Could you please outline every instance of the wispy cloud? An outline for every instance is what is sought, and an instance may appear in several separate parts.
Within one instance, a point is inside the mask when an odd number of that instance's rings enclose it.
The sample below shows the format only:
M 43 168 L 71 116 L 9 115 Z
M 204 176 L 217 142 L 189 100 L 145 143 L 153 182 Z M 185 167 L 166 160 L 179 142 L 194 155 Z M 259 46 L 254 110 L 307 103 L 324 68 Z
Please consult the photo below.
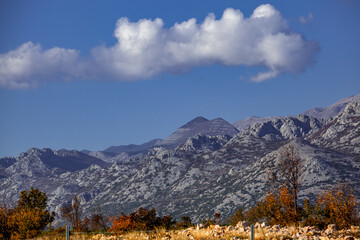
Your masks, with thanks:
M 286 20 L 273 6 L 268 4 L 257 7 L 249 18 L 245 18 L 240 11 L 230 8 L 226 9 L 220 19 L 216 19 L 214 15 L 210 13 L 201 24 L 194 18 L 175 24 L 169 29 L 164 28 L 163 20 L 158 18 L 154 20 L 144 19 L 132 23 L 126 18 L 121 18 L 117 22 L 114 34 L 118 42 L 112 46 L 97 46 L 92 49 L 91 57 L 86 59 L 80 56 L 78 51 L 73 49 L 53 48 L 44 51 L 40 45 L 29 42 L 12 51 L 0 55 L 0 86 L 10 88 L 25 88 L 37 86 L 44 82 L 53 80 L 88 79 L 109 79 L 123 81 L 131 81 L 150 78 L 155 75 L 167 72 L 176 74 L 185 73 L 195 67 L 216 64 L 231 66 L 263 66 L 269 70 L 262 72 L 251 79 L 257 82 L 267 80 L 285 72 L 297 73 L 305 71 L 306 67 L 313 64 L 316 54 L 319 50 L 319 45 L 317 41 L 308 41 L 302 35 L 291 30 Z
M 306 16 L 301 16 L 299 17 L 299 21 L 304 24 L 305 24 L 312 21 L 314 17 L 312 13 L 310 13 Z

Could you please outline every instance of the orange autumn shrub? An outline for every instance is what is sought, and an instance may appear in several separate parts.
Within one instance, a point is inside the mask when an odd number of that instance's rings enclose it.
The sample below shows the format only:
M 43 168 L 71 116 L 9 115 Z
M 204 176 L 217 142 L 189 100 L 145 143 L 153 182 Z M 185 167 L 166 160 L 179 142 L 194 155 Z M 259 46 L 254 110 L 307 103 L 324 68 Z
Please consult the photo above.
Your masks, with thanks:
M 33 238 L 37 236 L 46 226 L 54 220 L 54 213 L 51 213 L 46 209 L 47 205 L 47 199 L 46 194 L 42 192 L 38 189 L 31 188 L 31 191 L 21 191 L 17 206 L 14 208 L 8 209 L 5 205 L 0 208 L 0 239 L 20 239 Z
M 322 207 L 323 211 L 328 215 L 328 222 L 336 224 L 338 228 L 342 229 L 349 227 L 353 225 L 359 224 L 359 219 L 357 215 L 357 211 L 356 210 L 357 204 L 355 196 L 354 191 L 348 184 L 342 184 L 344 185 L 339 185 L 329 190 L 323 192 L 322 195 L 318 197 L 318 202 Z
M 110 218 L 110 223 L 111 221 L 112 226 L 109 230 L 113 232 L 117 232 L 121 233 L 125 231 L 130 231 L 135 229 L 136 228 L 136 224 L 135 220 L 131 215 L 129 216 L 122 214 L 122 215 L 116 218 L 117 217 Z
M 288 224 L 293 224 L 297 222 L 298 220 L 298 215 L 295 203 L 295 194 L 288 190 L 288 188 L 284 186 L 282 186 L 279 190 L 279 192 L 277 196 L 280 207 L 281 217 L 279 217 L 279 220 L 281 220 L 283 225 Z
M 177 221 L 173 221 L 171 216 L 167 215 L 162 217 L 156 217 L 156 211 L 154 208 L 150 209 L 146 209 L 141 207 L 139 209 L 129 215 L 123 214 L 118 217 L 114 217 L 110 219 L 112 226 L 109 231 L 115 232 L 134 231 L 134 230 L 139 231 L 144 231 L 153 230 L 156 228 L 161 227 L 167 229 L 169 229 L 175 225 Z
M 271 225 L 276 224 L 287 225 L 296 223 L 298 219 L 294 201 L 295 196 L 286 186 L 282 186 L 277 194 L 272 193 L 268 192 L 266 196 L 262 201 L 258 202 L 256 206 L 246 211 L 245 216 L 246 220 L 253 223 L 260 221 L 265 221 Z
M 9 217 L 12 213 L 12 210 L 7 208 L 8 207 L 4 204 L 3 206 L 0 206 L 0 239 L 10 239 L 12 231 L 11 227 L 9 225 Z
M 40 232 L 43 228 L 45 223 L 44 220 L 44 212 L 39 209 L 23 209 L 16 211 L 16 213 L 10 216 L 8 224 L 13 231 L 12 234 L 12 239 L 27 239 L 36 237 Z

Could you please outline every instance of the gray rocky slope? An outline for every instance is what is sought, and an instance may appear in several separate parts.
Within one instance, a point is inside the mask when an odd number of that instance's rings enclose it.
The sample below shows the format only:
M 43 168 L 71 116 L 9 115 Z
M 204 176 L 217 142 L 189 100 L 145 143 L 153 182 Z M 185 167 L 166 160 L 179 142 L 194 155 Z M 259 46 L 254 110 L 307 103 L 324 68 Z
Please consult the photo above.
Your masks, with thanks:
M 354 186 L 360 186 L 360 155 L 359 151 L 360 133 L 360 101 L 355 101 L 348 104 L 346 108 L 335 117 L 327 121 L 303 115 L 281 118 L 254 124 L 231 136 L 227 127 L 216 136 L 203 134 L 192 136 L 173 148 L 168 145 L 160 145 L 145 153 L 134 155 L 120 156 L 111 165 L 94 157 L 74 151 L 57 151 L 32 149 L 13 160 L 1 160 L 0 175 L 0 199 L 13 204 L 18 196 L 20 190 L 27 189 L 33 186 L 46 192 L 49 197 L 51 209 L 58 211 L 60 206 L 71 199 L 75 195 L 80 195 L 86 213 L 90 213 L 97 205 L 101 206 L 105 214 L 114 215 L 123 212 L 128 213 L 140 207 L 155 207 L 160 214 L 170 214 L 177 219 L 186 214 L 195 220 L 211 216 L 217 211 L 221 212 L 224 218 L 230 216 L 239 206 L 250 207 L 269 190 L 266 173 L 267 160 L 273 157 L 288 144 L 292 144 L 299 149 L 299 153 L 304 160 L 303 183 L 299 193 L 302 199 L 306 197 L 314 198 L 322 190 L 339 182 L 347 182 Z M 187 129 L 191 126 L 209 124 L 207 119 L 196 119 L 190 124 L 183 125 L 182 129 Z M 68 156 L 75 156 L 74 168 L 60 162 L 74 158 Z M 88 166 L 80 165 L 88 157 Z M 356 188 L 356 193 L 360 197 L 360 189 Z M 51 156 L 50 160 L 46 159 L 47 154 Z M 57 164 L 51 159 L 57 159 Z
M 321 108 L 316 108 L 310 109 L 302 113 L 302 114 L 318 118 L 322 118 L 324 119 L 333 117 L 337 115 L 344 110 L 347 104 L 354 101 L 360 100 L 360 94 L 353 96 L 342 99 L 335 103 L 329 106 Z
M 237 128 L 237 129 L 241 131 L 242 130 L 255 124 L 256 123 L 261 123 L 270 121 L 275 120 L 282 118 L 283 117 L 262 117 L 252 116 L 241 120 L 239 120 L 233 123 L 233 126 Z

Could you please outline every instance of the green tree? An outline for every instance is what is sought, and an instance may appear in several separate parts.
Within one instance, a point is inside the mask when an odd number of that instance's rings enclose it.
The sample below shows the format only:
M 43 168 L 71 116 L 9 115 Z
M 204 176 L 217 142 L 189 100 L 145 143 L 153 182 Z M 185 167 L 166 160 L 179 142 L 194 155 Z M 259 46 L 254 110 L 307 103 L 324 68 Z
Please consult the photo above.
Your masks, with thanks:
M 47 206 L 47 198 L 46 193 L 42 192 L 38 189 L 34 189 L 32 186 L 29 192 L 25 190 L 20 192 L 20 196 L 18 202 L 17 208 L 20 209 L 28 208 L 29 209 L 40 209 L 44 210 Z
M 303 223 L 303 225 L 308 226 L 315 226 L 320 229 L 322 229 L 326 228 L 328 224 L 331 224 L 330 219 L 330 217 L 328 209 L 319 204 L 319 202 L 314 205 L 310 203 L 309 199 L 305 199 L 304 201 L 304 205 L 302 213 Z

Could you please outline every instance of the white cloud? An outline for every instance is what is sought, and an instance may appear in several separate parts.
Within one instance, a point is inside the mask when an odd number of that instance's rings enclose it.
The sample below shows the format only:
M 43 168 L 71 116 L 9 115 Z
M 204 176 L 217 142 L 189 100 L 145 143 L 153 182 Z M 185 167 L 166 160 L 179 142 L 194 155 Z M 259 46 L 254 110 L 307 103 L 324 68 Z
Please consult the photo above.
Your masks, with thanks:
M 305 24 L 312 21 L 313 19 L 313 15 L 314 14 L 310 13 L 306 16 L 301 16 L 299 17 L 299 21 L 304 24 Z
M 0 55 L 0 86 L 12 89 L 17 89 L 33 87 L 44 81 L 48 81 L 60 79 L 65 79 L 72 77 L 84 76 L 80 69 L 83 64 L 79 59 L 79 54 L 76 50 L 59 48 L 57 47 L 44 51 L 39 44 L 34 44 L 30 42 L 25 43 L 15 50 Z
M 154 20 L 143 19 L 137 22 L 131 22 L 126 18 L 121 18 L 117 22 L 114 34 L 117 40 L 116 44 L 110 47 L 100 46 L 94 48 L 89 59 L 80 58 L 77 50 L 54 48 L 45 51 L 38 45 L 31 43 L 25 43 L 16 50 L 0 55 L 0 86 L 12 88 L 23 88 L 37 85 L 42 82 L 53 79 L 59 80 L 76 78 L 95 79 L 110 79 L 122 81 L 132 81 L 140 79 L 145 79 L 164 72 L 177 73 L 184 73 L 195 67 L 216 64 L 221 64 L 229 66 L 262 66 L 269 70 L 256 76 L 251 79 L 257 82 L 276 77 L 277 75 L 285 72 L 298 73 L 304 71 L 308 65 L 312 65 L 316 54 L 319 50 L 318 41 L 308 41 L 301 35 L 292 31 L 287 22 L 273 6 L 267 4 L 257 7 L 249 18 L 245 18 L 240 11 L 230 8 L 226 9 L 220 19 L 216 19 L 213 14 L 209 14 L 203 22 L 199 23 L 193 18 L 183 22 L 174 24 L 170 29 L 164 28 L 163 20 L 158 18 Z

